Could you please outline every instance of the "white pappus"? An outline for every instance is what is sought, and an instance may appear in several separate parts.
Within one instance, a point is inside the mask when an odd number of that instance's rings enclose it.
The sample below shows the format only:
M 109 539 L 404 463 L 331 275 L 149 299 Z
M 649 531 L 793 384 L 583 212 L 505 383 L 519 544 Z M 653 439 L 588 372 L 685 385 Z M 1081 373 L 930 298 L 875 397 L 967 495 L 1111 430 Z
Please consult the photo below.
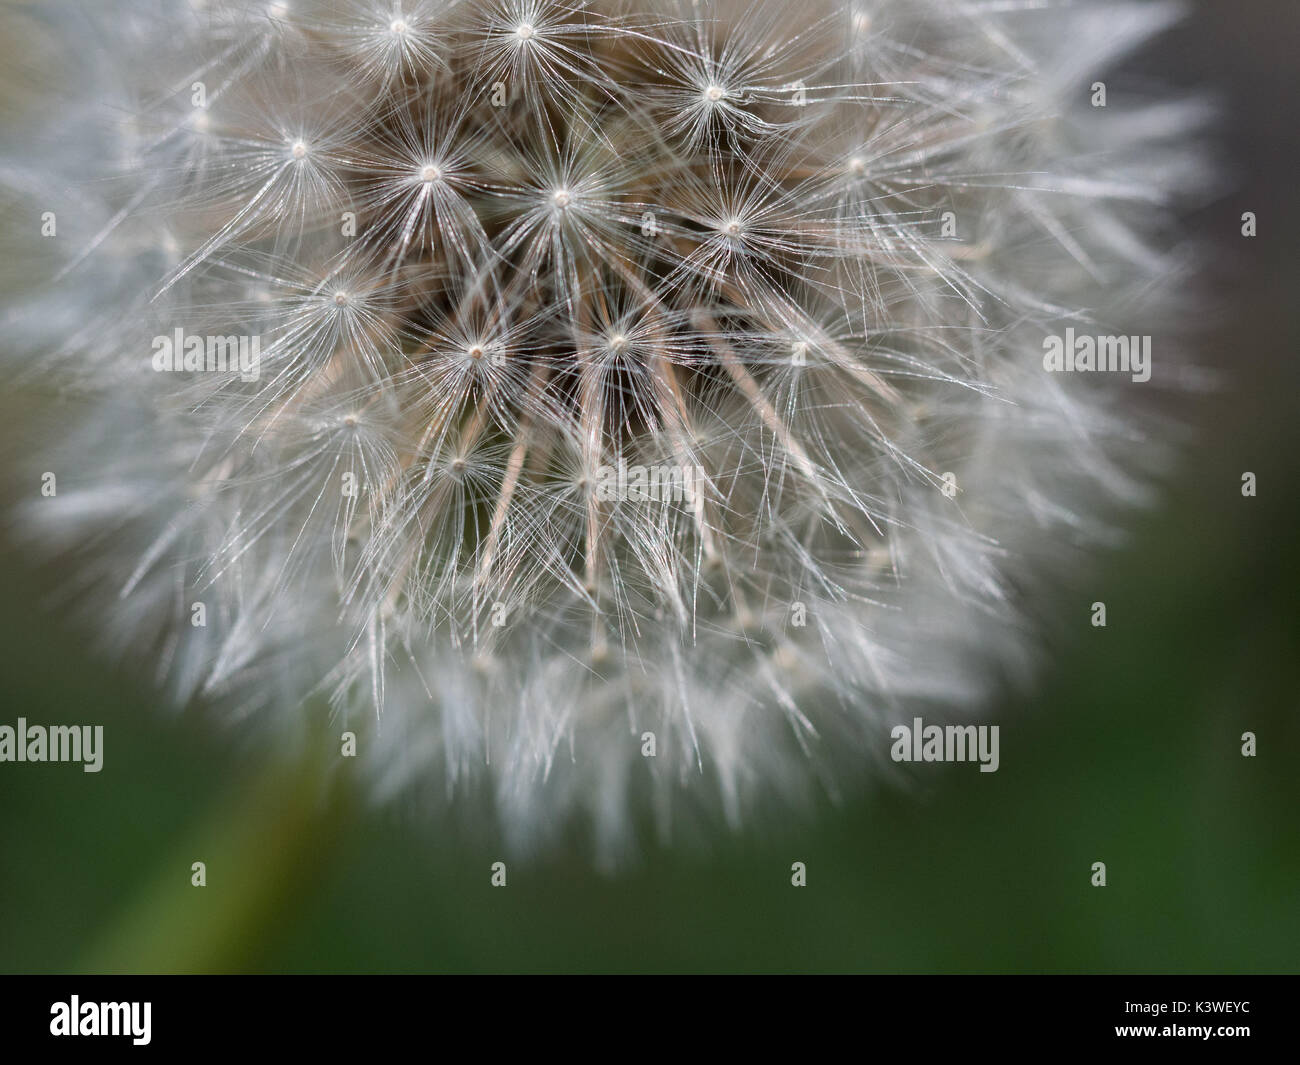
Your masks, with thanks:
M 57 475 L 57 491 L 23 507 L 24 528 L 76 562 L 106 638 L 154 668 L 173 699 L 303 732 L 312 712 L 360 733 L 359 760 L 381 798 L 416 791 L 470 805 L 476 792 L 521 850 L 583 825 L 602 859 L 626 853 L 645 824 L 666 836 L 720 811 L 729 823 L 855 789 L 889 769 L 890 726 L 924 705 L 960 718 L 1035 660 L 1029 608 L 1037 584 L 1110 535 L 1112 507 L 1142 498 L 1161 435 L 1140 401 L 1179 365 L 1171 293 L 1187 270 L 1175 210 L 1205 174 L 1194 140 L 1202 106 L 1105 88 L 1118 62 L 1179 16 L 1169 3 L 946 0 L 402 0 L 141 0 L 88 5 L 54 0 L 5 11 L 6 38 L 24 42 L 4 96 L 12 117 L 0 165 L 7 217 L 6 325 L 15 387 L 30 390 L 23 463 Z M 1136 332 L 1157 333 L 1152 383 L 1043 372 L 1043 338 L 1066 331 Z M 257 373 L 199 360 L 155 372 L 152 341 L 175 336 L 210 344 L 256 338 Z M 664 491 L 610 491 L 650 469 Z

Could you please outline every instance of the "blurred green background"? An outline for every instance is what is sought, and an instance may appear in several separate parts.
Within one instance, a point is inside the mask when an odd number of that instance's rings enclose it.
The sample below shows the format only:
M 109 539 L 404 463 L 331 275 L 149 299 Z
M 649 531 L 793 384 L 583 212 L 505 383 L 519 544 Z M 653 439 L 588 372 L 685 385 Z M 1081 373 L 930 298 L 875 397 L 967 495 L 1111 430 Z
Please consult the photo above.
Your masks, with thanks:
M 1219 249 L 1212 270 L 1227 311 L 1203 330 L 1204 358 L 1223 371 L 1223 392 L 1194 403 L 1199 439 L 1161 508 L 1138 519 L 1131 545 L 1100 560 L 1096 576 L 1058 607 L 1069 623 L 1039 690 L 1002 708 L 1002 769 L 986 776 L 963 764 L 936 770 L 924 792 L 874 792 L 804 823 L 759 826 L 703 851 L 650 849 L 639 865 L 612 877 L 594 872 L 583 853 L 560 851 L 533 865 L 511 864 L 507 889 L 488 885 L 499 846 L 403 809 L 371 810 L 341 788 L 326 793 L 312 764 L 292 768 L 268 750 L 255 756 L 199 713 L 166 715 L 144 682 L 88 657 L 84 639 L 43 607 L 57 571 L 37 569 L 11 548 L 0 563 L 1 721 L 104 723 L 107 767 L 99 775 L 51 765 L 0 765 L 0 970 L 11 972 L 122 971 L 768 971 L 1300 972 L 1300 654 L 1300 376 L 1294 174 L 1300 173 L 1291 64 L 1300 18 L 1294 4 L 1201 4 L 1193 20 L 1147 58 L 1144 70 L 1219 93 L 1224 103 L 1223 154 L 1236 161 L 1235 192 L 1191 220 Z M 1260 237 L 1244 241 L 1238 219 L 1246 209 L 1259 213 Z M 1107 601 L 1107 629 L 1085 624 L 1092 600 Z M 208 887 L 190 888 L 190 862 L 207 861 Z M 790 887 L 791 862 L 808 864 L 808 888 Z M 1258 498 L 1241 498 L 1240 474 L 1258 474 Z M 1108 886 L 1090 886 L 1090 864 L 1106 861 Z M 1258 735 L 1258 757 L 1242 758 L 1240 735 Z

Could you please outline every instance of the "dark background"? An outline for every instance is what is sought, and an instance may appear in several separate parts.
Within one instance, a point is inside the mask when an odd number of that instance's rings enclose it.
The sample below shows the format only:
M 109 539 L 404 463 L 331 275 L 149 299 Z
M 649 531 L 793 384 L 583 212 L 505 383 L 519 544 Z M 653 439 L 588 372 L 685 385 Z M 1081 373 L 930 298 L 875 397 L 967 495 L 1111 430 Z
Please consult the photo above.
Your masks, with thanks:
M 1221 390 L 1191 404 L 1197 439 L 1161 507 L 1137 519 L 1132 543 L 1103 559 L 1083 590 L 1058 604 L 1061 616 L 1085 619 L 1092 600 L 1106 600 L 1109 626 L 1064 625 L 1041 688 L 1002 707 L 1002 769 L 981 777 L 970 764 L 940 769 L 925 790 L 875 792 L 805 823 L 757 826 L 703 850 L 653 850 L 615 878 L 594 872 L 582 851 L 561 851 L 534 865 L 512 865 L 506 890 L 488 886 L 497 844 L 400 808 L 374 811 L 343 790 L 323 795 L 316 767 L 245 749 L 198 711 L 166 715 L 145 682 L 90 658 L 83 638 L 43 607 L 58 571 L 37 569 L 13 548 L 0 561 L 0 721 L 104 723 L 107 768 L 95 776 L 71 766 L 0 765 L 0 971 L 765 970 L 1239 972 L 1300 972 L 1300 731 L 1296 661 L 1300 643 L 1300 418 L 1296 323 L 1298 163 L 1295 73 L 1300 5 L 1282 1 L 1212 2 L 1143 58 L 1143 72 L 1218 94 L 1225 115 L 1218 134 L 1234 190 L 1192 218 L 1193 229 L 1215 244 L 1210 288 L 1223 310 L 1198 327 L 1203 360 L 1220 369 Z M 208 888 L 190 888 L 190 862 L 207 861 Z M 1259 238 L 1240 236 L 1240 215 L 1258 212 Z M 790 887 L 790 863 L 807 863 L 808 888 Z M 1241 472 L 1258 474 L 1258 498 L 1240 496 Z M 1107 862 L 1108 886 L 1090 886 L 1090 865 Z M 1242 758 L 1240 735 L 1258 735 L 1258 757 Z

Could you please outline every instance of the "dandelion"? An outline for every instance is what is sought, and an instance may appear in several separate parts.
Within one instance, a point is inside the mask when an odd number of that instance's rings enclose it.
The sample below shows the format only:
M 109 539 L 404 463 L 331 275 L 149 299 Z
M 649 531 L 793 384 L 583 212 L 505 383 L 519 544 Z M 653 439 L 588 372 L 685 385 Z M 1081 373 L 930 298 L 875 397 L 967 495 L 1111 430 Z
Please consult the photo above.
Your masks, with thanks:
M 50 394 L 31 409 L 30 469 L 58 471 L 58 491 L 25 507 L 26 528 L 84 568 L 103 635 L 151 665 L 177 702 L 198 698 L 236 717 L 297 725 L 316 712 L 362 735 L 358 754 L 377 796 L 487 794 L 510 841 L 527 849 L 581 821 L 602 858 L 625 854 L 648 819 L 662 835 L 719 811 L 729 823 L 855 788 L 888 765 L 889 723 L 924 703 L 967 714 L 1032 660 L 1032 588 L 1106 535 L 1113 506 L 1140 498 L 1156 447 L 1133 400 L 1103 381 L 1044 373 L 1043 337 L 1128 314 L 1135 291 L 1157 324 L 1172 305 L 1161 283 L 1178 276 L 1173 208 L 1202 171 L 1186 142 L 1199 110 L 1113 94 L 1104 111 L 1091 106 L 1089 87 L 1178 13 L 1165 3 L 982 4 L 939 0 L 538 0 L 80 5 L 54 0 L 5 19 L 54 78 L 37 117 L 16 132 L 0 170 L 12 219 L 58 218 L 57 239 L 12 249 L 37 266 L 6 310 L 17 386 Z M 150 338 L 257 338 L 258 372 L 150 371 Z M 648 469 L 673 491 L 618 491 Z

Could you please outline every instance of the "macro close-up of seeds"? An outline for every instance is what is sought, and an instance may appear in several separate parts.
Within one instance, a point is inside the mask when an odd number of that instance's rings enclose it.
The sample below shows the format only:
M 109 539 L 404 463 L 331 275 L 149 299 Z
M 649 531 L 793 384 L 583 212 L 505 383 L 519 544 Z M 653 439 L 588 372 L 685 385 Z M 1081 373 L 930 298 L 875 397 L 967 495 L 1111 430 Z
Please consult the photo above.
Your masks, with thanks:
M 32 491 L 13 508 L 21 539 L 59 563 L 95 644 L 149 673 L 174 706 L 203 705 L 216 720 L 305 736 L 312 721 L 356 737 L 357 764 L 372 796 L 487 808 L 514 850 L 528 852 L 573 829 L 607 862 L 686 828 L 709 835 L 901 775 L 890 731 L 917 718 L 984 727 L 989 696 L 1035 675 L 1039 592 L 1122 538 L 1127 513 L 1150 502 L 1177 440 L 1166 401 L 1196 379 L 1175 321 L 1198 263 L 1177 217 L 1212 181 L 1196 140 L 1207 106 L 1139 79 L 1116 92 L 1111 72 L 1180 16 L 1170 3 L 718 0 L 52 3 L 8 10 L 23 85 L 7 96 L 13 123 L 2 171 L 6 210 L 25 220 L 5 238 L 22 273 L 7 284 L 8 379 L 34 396 L 21 462 Z

